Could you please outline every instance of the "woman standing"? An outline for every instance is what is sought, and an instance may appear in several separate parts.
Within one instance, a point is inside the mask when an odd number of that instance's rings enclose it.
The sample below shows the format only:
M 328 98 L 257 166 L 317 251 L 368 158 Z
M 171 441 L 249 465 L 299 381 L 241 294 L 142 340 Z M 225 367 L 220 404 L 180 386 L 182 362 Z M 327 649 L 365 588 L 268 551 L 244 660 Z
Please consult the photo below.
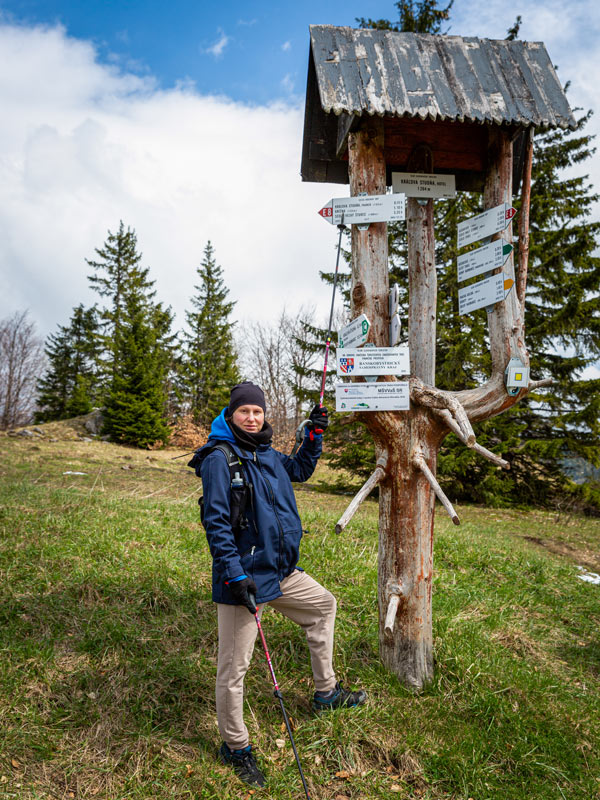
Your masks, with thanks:
M 258 631 L 253 615 L 255 598 L 260 616 L 266 603 L 301 626 L 305 632 L 310 653 L 315 689 L 312 707 L 317 711 L 360 705 L 367 699 L 364 691 L 350 692 L 337 682 L 332 663 L 333 641 L 336 606 L 335 597 L 298 566 L 302 529 L 291 482 L 305 482 L 312 474 L 322 450 L 322 435 L 328 424 L 327 409 L 317 406 L 312 410 L 302 446 L 295 457 L 291 458 L 271 448 L 272 428 L 265 420 L 265 401 L 262 389 L 249 381 L 232 387 L 229 404 L 213 422 L 207 444 L 197 452 L 191 462 L 203 484 L 203 521 L 213 561 L 212 598 L 217 603 L 219 640 L 216 691 L 217 720 L 223 742 L 219 751 L 220 759 L 233 767 L 241 779 L 250 784 L 265 785 L 265 779 L 254 758 L 243 716 L 243 685 Z M 235 461 L 240 468 L 235 478 Z

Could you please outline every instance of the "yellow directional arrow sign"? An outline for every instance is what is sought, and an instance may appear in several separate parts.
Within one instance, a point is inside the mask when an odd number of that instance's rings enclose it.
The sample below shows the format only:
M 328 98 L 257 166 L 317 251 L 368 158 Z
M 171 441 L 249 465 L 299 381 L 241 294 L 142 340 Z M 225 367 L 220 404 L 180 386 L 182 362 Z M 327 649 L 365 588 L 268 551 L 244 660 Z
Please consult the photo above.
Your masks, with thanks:
M 514 284 L 514 280 L 509 278 L 505 278 L 507 279 L 504 279 L 504 290 L 507 291 L 511 289 Z

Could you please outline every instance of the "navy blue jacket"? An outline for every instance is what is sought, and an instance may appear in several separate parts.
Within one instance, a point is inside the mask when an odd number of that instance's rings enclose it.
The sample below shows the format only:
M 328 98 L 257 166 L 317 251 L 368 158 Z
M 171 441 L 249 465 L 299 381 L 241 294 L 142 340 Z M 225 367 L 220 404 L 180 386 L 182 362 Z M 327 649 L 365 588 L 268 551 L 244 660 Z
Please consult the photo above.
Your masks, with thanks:
M 212 582 L 212 598 L 216 603 L 237 604 L 226 583 L 243 575 L 253 578 L 257 587 L 257 603 L 264 603 L 281 596 L 280 581 L 292 573 L 297 566 L 302 529 L 291 481 L 304 482 L 312 475 L 322 449 L 322 436 L 316 436 L 311 440 L 307 431 L 302 445 L 295 457 L 291 458 L 267 445 L 259 445 L 254 453 L 242 449 L 236 442 L 224 416 L 225 408 L 213 422 L 207 444 L 198 451 L 193 462 L 196 472 L 202 479 L 204 500 L 204 522 L 208 542 L 213 559 Z M 246 510 L 248 527 L 234 536 L 230 523 L 230 487 L 231 477 L 226 458 L 222 451 L 212 449 L 218 441 L 227 441 L 241 458 L 246 478 L 253 485 L 253 500 Z

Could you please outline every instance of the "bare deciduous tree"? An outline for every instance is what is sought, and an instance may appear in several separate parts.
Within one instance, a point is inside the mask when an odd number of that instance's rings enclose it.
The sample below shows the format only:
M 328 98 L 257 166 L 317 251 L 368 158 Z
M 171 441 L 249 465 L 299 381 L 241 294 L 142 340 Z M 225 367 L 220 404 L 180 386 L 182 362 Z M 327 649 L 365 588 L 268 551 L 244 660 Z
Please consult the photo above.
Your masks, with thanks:
M 262 387 L 265 393 L 269 418 L 281 436 L 290 437 L 302 418 L 302 403 L 299 397 L 309 379 L 305 373 L 314 366 L 316 356 L 307 339 L 303 324 L 314 325 L 314 308 L 301 307 L 296 314 L 288 313 L 284 307 L 276 322 L 255 322 L 242 326 L 239 336 L 239 347 L 244 374 Z
M 36 383 L 43 370 L 45 360 L 42 340 L 37 336 L 34 323 L 28 319 L 28 311 L 16 312 L 10 317 L 0 321 L 0 429 L 4 430 L 29 423 L 35 406 Z

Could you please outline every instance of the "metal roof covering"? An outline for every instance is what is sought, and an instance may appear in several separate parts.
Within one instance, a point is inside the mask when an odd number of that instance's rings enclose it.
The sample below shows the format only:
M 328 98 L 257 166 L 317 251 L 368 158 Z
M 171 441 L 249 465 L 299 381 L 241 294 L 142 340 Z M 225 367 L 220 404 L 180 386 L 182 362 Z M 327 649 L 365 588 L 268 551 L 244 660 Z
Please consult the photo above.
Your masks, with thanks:
M 310 28 L 312 56 L 322 111 L 328 114 L 387 115 L 445 121 L 490 123 L 549 128 L 574 128 L 576 123 L 562 88 L 543 43 L 442 35 L 420 34 L 313 24 Z

